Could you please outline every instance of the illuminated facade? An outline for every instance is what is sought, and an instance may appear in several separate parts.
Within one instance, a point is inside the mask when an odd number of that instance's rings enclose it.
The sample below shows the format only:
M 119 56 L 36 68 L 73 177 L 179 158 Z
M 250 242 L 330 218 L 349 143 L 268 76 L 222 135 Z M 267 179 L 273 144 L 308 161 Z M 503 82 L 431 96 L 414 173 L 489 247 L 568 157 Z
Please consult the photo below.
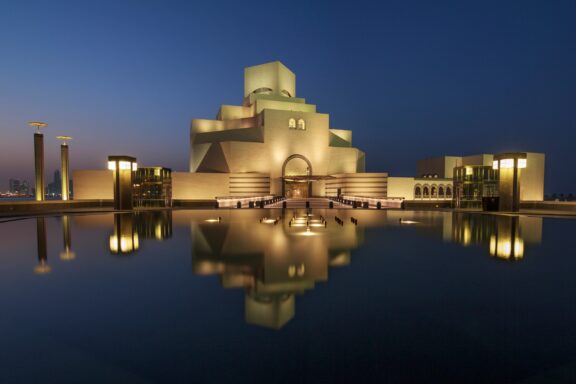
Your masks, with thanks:
M 482 197 L 500 196 L 500 190 L 506 195 L 506 183 L 499 182 L 501 174 L 507 181 L 507 162 L 504 163 L 504 167 L 494 168 L 494 160 L 501 158 L 507 160 L 508 155 L 515 157 L 521 156 L 523 163 L 518 167 L 523 170 L 517 173 L 517 182 L 520 187 L 516 190 L 518 201 L 542 201 L 544 197 L 544 183 L 545 157 L 543 153 L 522 152 L 511 154 L 483 154 L 467 156 L 443 156 L 421 160 L 417 162 L 417 177 L 388 177 L 387 191 L 389 197 L 397 197 L 409 200 L 423 201 L 434 200 L 453 200 L 456 207 L 467 208 L 482 208 Z M 507 208 L 503 210 L 512 210 Z
M 365 174 L 365 153 L 352 146 L 352 131 L 331 128 L 328 114 L 317 112 L 315 105 L 306 103 L 305 99 L 296 96 L 296 76 L 279 61 L 246 68 L 244 75 L 244 98 L 241 106 L 221 105 L 215 120 L 201 119 L 192 120 L 190 132 L 190 173 L 173 173 L 174 199 L 212 199 L 217 196 L 236 196 L 281 195 L 289 197 L 325 196 L 349 193 L 371 196 L 386 196 L 386 173 Z M 346 180 L 353 178 L 354 183 Z

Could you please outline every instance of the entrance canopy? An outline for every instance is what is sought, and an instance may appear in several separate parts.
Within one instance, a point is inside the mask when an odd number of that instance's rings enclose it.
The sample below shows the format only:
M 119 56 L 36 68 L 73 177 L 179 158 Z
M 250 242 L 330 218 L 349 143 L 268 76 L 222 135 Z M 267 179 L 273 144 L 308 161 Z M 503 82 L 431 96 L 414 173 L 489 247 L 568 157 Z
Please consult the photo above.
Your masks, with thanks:
M 296 176 L 284 176 L 282 177 L 284 181 L 289 182 L 307 182 L 323 180 L 332 179 L 335 177 L 329 176 L 307 175 L 300 175 Z

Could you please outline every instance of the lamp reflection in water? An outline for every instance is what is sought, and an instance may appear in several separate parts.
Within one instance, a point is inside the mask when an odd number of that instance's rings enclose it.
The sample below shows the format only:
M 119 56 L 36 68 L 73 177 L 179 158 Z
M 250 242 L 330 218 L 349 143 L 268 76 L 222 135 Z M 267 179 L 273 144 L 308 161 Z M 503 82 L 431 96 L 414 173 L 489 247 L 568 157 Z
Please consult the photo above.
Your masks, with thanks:
M 193 273 L 200 275 L 219 275 L 224 288 L 242 288 L 245 292 L 244 313 L 246 323 L 279 330 L 295 316 L 296 296 L 314 288 L 317 282 L 328 281 L 328 267 L 349 265 L 350 257 L 350 250 L 357 247 L 363 230 L 361 226 L 328 224 L 324 217 L 304 210 L 291 213 L 286 212 L 284 217 L 275 218 L 276 225 L 268 224 L 257 211 L 247 210 L 241 212 L 242 220 L 235 221 L 225 220 L 218 222 L 207 222 L 202 216 L 191 221 Z
M 71 249 L 71 238 L 70 219 L 70 215 L 63 215 L 62 218 L 63 234 L 63 238 L 64 248 L 60 255 L 60 259 L 66 261 L 74 260 L 76 257 L 75 253 Z
M 489 248 L 491 256 L 495 256 L 501 259 L 510 260 L 518 260 L 524 258 L 524 241 L 521 236 L 518 217 L 497 217 L 496 224 L 496 233 L 490 237 L 490 243 Z
M 109 249 L 112 254 L 129 254 L 138 251 L 143 240 L 153 239 L 156 240 L 163 240 L 172 237 L 172 213 L 168 210 L 160 210 L 158 211 L 131 213 L 118 213 L 114 215 L 114 231 L 109 237 Z
M 139 237 L 134 225 L 134 216 L 130 213 L 120 213 L 114 215 L 114 231 L 109 238 L 109 249 L 112 254 L 129 254 L 138 250 L 139 246 Z
M 452 224 L 452 240 L 466 246 L 478 244 L 483 245 L 487 244 L 489 249 L 489 254 L 500 259 L 515 261 L 523 259 L 525 252 L 525 244 L 537 245 L 541 243 L 542 231 L 542 218 L 535 217 L 467 214 L 465 213 L 454 213 L 451 220 Z
M 37 231 L 37 242 L 38 260 L 38 264 L 34 268 L 34 273 L 39 274 L 46 274 L 51 272 L 51 267 L 47 263 L 47 247 L 46 230 L 45 217 L 37 217 L 36 221 Z

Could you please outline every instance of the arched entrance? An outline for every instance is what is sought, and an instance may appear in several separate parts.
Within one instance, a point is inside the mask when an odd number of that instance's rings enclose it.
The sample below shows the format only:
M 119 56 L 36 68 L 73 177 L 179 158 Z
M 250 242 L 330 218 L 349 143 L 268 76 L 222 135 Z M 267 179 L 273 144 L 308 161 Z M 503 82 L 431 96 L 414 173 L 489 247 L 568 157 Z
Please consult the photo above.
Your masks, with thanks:
M 282 167 L 282 195 L 289 198 L 306 198 L 312 196 L 311 183 L 309 178 L 312 174 L 312 166 L 309 160 L 305 157 L 299 154 L 293 154 L 286 159 Z

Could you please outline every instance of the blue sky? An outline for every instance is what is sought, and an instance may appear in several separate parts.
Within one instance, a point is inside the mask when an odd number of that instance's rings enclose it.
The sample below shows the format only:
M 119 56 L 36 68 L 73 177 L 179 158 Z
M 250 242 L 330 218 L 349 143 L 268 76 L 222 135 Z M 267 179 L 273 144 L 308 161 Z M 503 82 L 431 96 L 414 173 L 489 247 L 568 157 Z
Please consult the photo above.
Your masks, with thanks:
M 136 156 L 141 164 L 166 166 L 187 171 L 189 150 L 189 123 L 192 118 L 213 118 L 220 104 L 240 104 L 243 93 L 243 67 L 279 59 L 297 74 L 297 94 L 317 105 L 320 112 L 330 113 L 332 127 L 353 130 L 354 145 L 366 152 L 368 171 L 387 171 L 396 176 L 414 175 L 417 159 L 433 156 L 499 152 L 518 150 L 545 152 L 547 156 L 546 192 L 576 192 L 576 180 L 571 165 L 576 140 L 576 22 L 576 1 L 294 1 L 290 2 L 256 1 L 21 1 L 3 0 L 0 4 L 0 189 L 6 189 L 8 177 L 33 178 L 32 131 L 25 122 L 42 119 L 50 124 L 46 131 L 47 180 L 58 166 L 59 147 L 55 135 L 66 134 L 76 137 L 71 144 L 71 169 L 103 168 L 108 154 L 128 154 Z

